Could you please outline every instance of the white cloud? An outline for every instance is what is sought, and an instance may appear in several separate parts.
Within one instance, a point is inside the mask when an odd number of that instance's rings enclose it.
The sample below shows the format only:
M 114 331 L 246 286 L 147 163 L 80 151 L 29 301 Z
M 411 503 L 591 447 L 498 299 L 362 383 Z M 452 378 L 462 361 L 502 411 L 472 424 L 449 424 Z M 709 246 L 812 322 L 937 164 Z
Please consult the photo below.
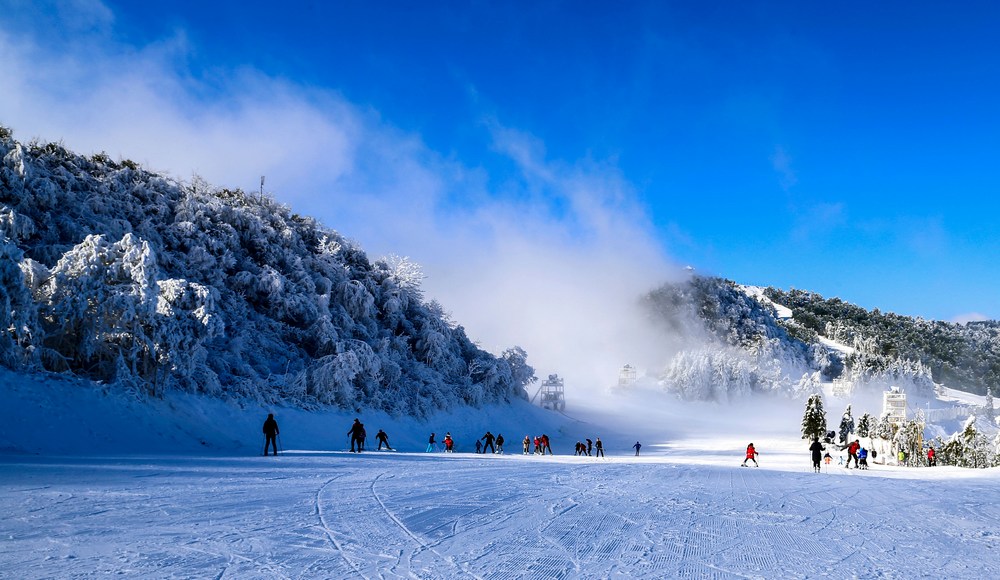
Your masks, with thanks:
M 952 318 L 950 322 L 958 324 L 966 324 L 970 322 L 987 321 L 991 320 L 989 316 L 976 312 L 971 312 L 958 315 Z

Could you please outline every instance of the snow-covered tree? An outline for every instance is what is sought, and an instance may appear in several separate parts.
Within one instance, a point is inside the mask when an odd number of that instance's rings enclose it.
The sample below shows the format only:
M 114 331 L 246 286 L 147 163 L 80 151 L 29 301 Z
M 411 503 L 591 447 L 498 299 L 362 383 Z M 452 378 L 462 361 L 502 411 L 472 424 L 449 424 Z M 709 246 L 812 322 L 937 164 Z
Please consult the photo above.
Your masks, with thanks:
M 995 421 L 995 412 L 993 398 L 991 388 L 987 385 L 984 406 L 984 415 L 991 424 Z
M 902 450 L 905 454 L 907 458 L 907 462 L 912 465 L 919 465 L 923 441 L 923 423 L 916 419 L 912 419 L 906 421 L 898 430 L 893 440 L 894 447 L 897 451 Z
M 504 351 L 500 356 L 506 361 L 510 368 L 511 375 L 515 383 L 521 386 L 523 393 L 523 397 L 527 399 L 527 391 L 525 390 L 527 386 L 537 381 L 534 368 L 527 364 L 527 353 L 520 346 L 514 346 Z
M 847 405 L 846 409 L 843 415 L 840 423 L 838 429 L 839 438 L 842 444 L 846 444 L 848 441 L 851 434 L 855 428 L 855 423 L 852 416 L 851 405 Z
M 872 433 L 876 426 L 875 420 L 871 414 L 866 412 L 857 420 L 856 433 L 861 438 L 874 438 Z
M 942 445 L 939 451 L 941 457 L 940 461 L 944 464 L 954 465 L 971 468 L 982 468 L 994 466 L 997 462 L 996 448 L 985 434 L 976 427 L 976 419 L 974 415 L 966 420 L 961 431 L 954 434 Z
M 818 394 L 813 394 L 809 398 L 806 404 L 801 430 L 803 439 L 823 438 L 827 432 L 827 425 L 826 414 L 823 407 L 822 395 Z

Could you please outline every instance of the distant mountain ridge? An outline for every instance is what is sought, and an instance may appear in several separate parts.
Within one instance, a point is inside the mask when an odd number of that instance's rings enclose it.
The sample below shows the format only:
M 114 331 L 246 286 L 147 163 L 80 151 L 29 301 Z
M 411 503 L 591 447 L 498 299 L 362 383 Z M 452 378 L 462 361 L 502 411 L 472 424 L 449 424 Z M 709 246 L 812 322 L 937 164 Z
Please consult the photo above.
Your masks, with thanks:
M 886 386 L 894 384 L 929 392 L 937 384 L 978 394 L 997 392 L 1000 381 L 1000 322 L 947 323 L 869 311 L 849 303 L 798 290 L 784 291 L 772 287 L 752 290 L 722 278 L 694 276 L 685 281 L 665 285 L 648 294 L 643 301 L 652 322 L 668 333 L 692 334 L 692 328 L 701 327 L 705 335 L 701 344 L 692 349 L 684 349 L 668 361 L 657 377 L 665 387 L 691 399 L 724 399 L 752 392 L 782 392 L 802 395 L 816 390 L 818 383 L 840 378 L 858 385 Z M 831 340 L 846 345 L 847 349 L 830 347 Z M 775 304 L 784 307 L 785 315 L 779 317 Z
M 372 261 L 359 247 L 336 232 L 265 197 L 211 186 L 198 180 L 186 185 L 144 170 L 131 161 L 114 161 L 102 154 L 84 158 L 54 143 L 19 144 L 8 129 L 0 127 L 0 363 L 12 369 L 68 373 L 157 395 L 172 389 L 304 406 L 365 407 L 418 416 L 461 404 L 476 405 L 526 396 L 523 387 L 535 377 L 523 350 L 514 346 L 499 357 L 479 349 L 439 306 L 422 298 L 419 267 L 399 257 Z

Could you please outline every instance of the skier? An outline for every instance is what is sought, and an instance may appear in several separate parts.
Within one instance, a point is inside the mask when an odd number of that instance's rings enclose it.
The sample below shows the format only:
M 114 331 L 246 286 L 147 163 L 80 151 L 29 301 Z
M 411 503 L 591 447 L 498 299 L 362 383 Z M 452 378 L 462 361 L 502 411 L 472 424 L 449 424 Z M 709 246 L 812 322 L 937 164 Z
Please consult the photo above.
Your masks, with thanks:
M 539 454 L 541 449 L 541 441 L 539 437 L 535 436 L 533 440 L 534 448 L 533 453 L 535 454 Z
M 635 456 L 639 456 L 640 449 L 642 444 L 638 441 L 632 446 L 635 450 Z
M 483 451 L 483 446 L 481 440 L 477 439 L 476 442 L 476 453 L 480 455 Z
M 754 456 L 758 455 L 752 442 L 748 446 L 746 452 L 746 456 L 741 466 L 747 467 L 747 461 L 750 460 L 754 461 L 756 467 L 760 467 L 756 460 Z
M 868 453 L 867 449 L 862 447 L 859 450 L 858 454 L 859 468 L 863 470 L 868 470 L 868 465 L 867 461 Z
M 846 465 L 847 468 L 850 468 L 851 461 L 852 457 L 854 459 L 855 467 L 859 467 L 858 458 L 858 452 L 860 448 L 860 442 L 856 439 L 847 447 L 848 455 Z
M 543 456 L 548 449 L 549 456 L 553 454 L 550 445 L 549 437 L 545 434 L 541 435 L 542 451 Z
M 444 438 L 445 451 L 448 453 L 453 453 L 454 442 L 449 431 Z
M 531 440 L 529 435 L 526 435 L 522 442 L 523 446 L 523 453 L 524 455 L 528 455 L 530 451 L 530 448 Z
M 927 453 L 927 463 L 928 467 L 936 466 L 936 454 L 933 446 L 930 446 Z
M 383 443 L 387 450 L 392 450 L 389 444 L 388 440 L 387 435 L 384 431 L 380 429 L 377 434 L 376 438 L 378 442 L 378 448 L 379 452 L 382 448 Z
M 279 433 L 279 429 L 273 414 L 273 413 L 267 415 L 268 416 L 263 425 L 263 432 L 265 436 L 264 456 L 268 456 L 268 446 L 272 445 L 275 457 L 278 453 L 276 438 Z
M 599 437 L 597 437 L 594 444 L 596 449 L 596 457 L 604 457 L 603 443 Z
M 905 465 L 906 461 L 906 454 L 904 450 L 899 450 L 897 455 L 898 461 L 898 465 L 902 466 Z
M 435 439 L 435 433 L 432 432 L 429 437 L 429 440 L 428 445 L 425 452 L 430 452 L 434 451 L 436 442 Z
M 820 472 L 821 462 L 821 454 L 824 449 L 823 445 L 819 441 L 819 437 L 814 437 L 813 441 L 809 448 L 812 457 L 813 467 L 815 472 Z
M 584 441 L 586 441 L 586 454 L 587 456 L 591 456 L 591 454 L 593 443 L 591 439 L 588 438 Z
M 360 452 L 364 449 L 366 440 L 366 431 L 363 424 L 361 426 L 359 443 L 358 452 Z
M 503 449 L 504 439 L 502 435 L 503 434 L 498 434 L 497 438 L 496 439 L 496 453 L 499 454 L 503 454 Z
M 358 418 L 355 418 L 354 422 L 347 433 L 350 437 L 351 448 L 350 452 L 356 452 L 360 452 L 363 445 L 364 431 L 363 425 Z
M 577 441 L 575 445 L 575 451 L 574 456 L 578 456 L 582 454 L 582 450 L 585 446 L 579 441 Z
M 482 447 L 482 452 L 485 453 L 487 448 L 491 449 L 491 453 L 497 453 L 494 444 L 495 436 L 488 430 L 483 437 L 484 443 Z

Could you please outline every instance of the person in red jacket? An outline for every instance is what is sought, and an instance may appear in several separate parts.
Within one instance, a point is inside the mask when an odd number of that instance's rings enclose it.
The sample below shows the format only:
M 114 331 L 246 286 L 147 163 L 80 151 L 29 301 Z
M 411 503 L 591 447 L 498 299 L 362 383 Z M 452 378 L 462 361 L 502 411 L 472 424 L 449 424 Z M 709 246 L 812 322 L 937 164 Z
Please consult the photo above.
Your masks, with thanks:
M 746 456 L 741 466 L 747 466 L 747 461 L 752 460 L 757 468 L 759 465 L 754 457 L 759 454 L 756 451 L 753 443 L 751 442 L 748 446 L 746 452 Z
M 860 467 L 859 466 L 858 457 L 858 452 L 860 448 L 860 444 L 858 440 L 854 440 L 847 448 L 848 454 L 848 458 L 846 463 L 846 467 L 850 469 L 851 459 L 853 458 L 856 468 Z
M 454 442 L 449 431 L 446 435 L 443 441 L 445 446 L 445 452 L 449 453 L 453 452 Z
M 936 460 L 935 456 L 936 454 L 932 445 L 928 450 L 927 455 L 927 463 L 928 467 L 936 466 Z

